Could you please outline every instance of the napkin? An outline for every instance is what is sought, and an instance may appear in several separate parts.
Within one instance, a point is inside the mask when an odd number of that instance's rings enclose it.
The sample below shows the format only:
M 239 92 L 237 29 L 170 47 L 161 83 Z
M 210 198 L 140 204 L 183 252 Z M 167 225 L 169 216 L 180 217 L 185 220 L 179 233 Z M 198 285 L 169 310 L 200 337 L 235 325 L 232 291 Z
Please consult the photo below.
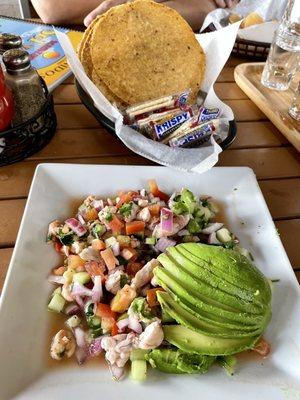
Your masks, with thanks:
M 218 156 L 222 150 L 212 135 L 209 141 L 200 147 L 195 149 L 173 148 L 147 138 L 138 132 L 123 124 L 123 117 L 119 110 L 105 98 L 105 97 L 88 77 L 85 72 L 67 35 L 54 29 L 57 37 L 64 51 L 70 67 L 76 78 L 82 87 L 90 96 L 93 100 L 96 108 L 111 120 L 115 122 L 115 126 L 116 134 L 126 146 L 134 152 L 159 164 L 183 171 L 193 171 L 198 173 L 202 173 L 209 169 L 218 162 Z M 237 32 L 239 27 L 239 23 L 235 23 L 221 30 L 209 33 L 201 34 L 197 34 L 196 37 L 205 52 L 207 61 L 205 77 L 201 89 L 208 93 L 206 100 L 204 105 L 208 107 L 219 107 L 222 111 L 222 117 L 231 120 L 234 118 L 231 108 L 223 103 L 216 95 L 213 88 L 213 85 L 227 60 L 232 50 L 236 37 Z
M 217 30 L 221 29 L 224 25 L 223 21 L 228 19 L 229 14 L 233 13 L 245 17 L 252 12 L 256 12 L 263 17 L 266 22 L 261 24 L 251 26 L 243 29 L 239 29 L 237 37 L 243 39 L 261 42 L 271 43 L 275 32 L 284 13 L 287 2 L 287 0 L 241 0 L 234 9 L 217 9 L 208 14 L 202 26 L 201 31 L 202 31 L 212 23 L 213 23 Z

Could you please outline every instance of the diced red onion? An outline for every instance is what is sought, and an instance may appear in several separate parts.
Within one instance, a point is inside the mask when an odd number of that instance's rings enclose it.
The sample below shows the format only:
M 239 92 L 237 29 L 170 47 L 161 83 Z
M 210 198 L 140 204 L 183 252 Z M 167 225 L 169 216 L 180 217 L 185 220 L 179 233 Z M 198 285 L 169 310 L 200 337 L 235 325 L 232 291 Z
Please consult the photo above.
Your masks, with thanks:
M 139 334 L 142 333 L 142 326 L 139 322 L 137 318 L 133 317 L 129 317 L 129 322 L 128 327 L 135 332 Z
M 211 233 L 215 232 L 223 227 L 224 224 L 223 223 L 219 223 L 215 222 L 217 223 L 212 223 L 208 224 L 208 226 L 206 228 L 202 229 L 201 233 L 207 234 L 211 234 Z
M 89 289 L 82 285 L 78 282 L 74 282 L 73 285 L 71 293 L 75 296 L 91 296 L 92 294 L 92 290 Z
M 155 247 L 155 249 L 161 252 L 165 252 L 166 248 L 171 246 L 175 246 L 176 245 L 176 241 L 163 237 L 159 239 L 154 247 Z
M 88 357 L 87 349 L 84 347 L 78 347 L 75 352 L 75 356 L 79 365 L 80 365 L 84 364 Z
M 190 235 L 189 231 L 186 229 L 182 229 L 184 230 L 181 230 L 176 234 L 181 237 L 181 236 L 185 236 Z
M 83 216 L 79 213 L 77 216 L 79 221 L 82 225 L 83 226 L 85 226 L 86 223 Z
M 102 279 L 100 275 L 94 277 L 94 285 L 92 291 L 92 300 L 95 304 L 96 303 L 100 302 L 100 300 L 103 294 L 102 285 Z
M 87 231 L 82 225 L 76 218 L 70 218 L 65 221 L 65 222 L 68 226 L 71 230 L 72 229 L 75 234 L 80 237 L 84 235 Z
M 111 365 L 109 362 L 109 368 L 112 375 L 113 379 L 118 381 L 122 379 L 124 376 L 124 368 L 117 367 L 116 365 Z
M 93 200 L 92 204 L 93 206 L 98 212 L 104 208 L 104 203 L 102 199 L 100 200 Z
M 114 243 L 112 246 L 112 250 L 115 256 L 119 256 L 120 254 L 120 243 L 118 242 Z
M 68 315 L 73 315 L 77 314 L 80 310 L 80 309 L 77 304 L 70 304 L 65 308 L 64 312 Z
M 219 240 L 218 240 L 216 236 L 216 232 L 211 233 L 208 237 L 208 244 L 211 244 L 216 245 L 221 244 Z
M 79 295 L 75 295 L 74 297 L 76 301 L 79 306 L 79 307 L 83 309 L 84 307 L 84 303 L 82 299 Z
M 85 333 L 83 329 L 79 327 L 77 327 L 73 329 L 74 333 L 74 334 L 77 346 L 81 348 L 84 348 L 86 346 Z
M 88 348 L 88 354 L 92 357 L 98 356 L 102 351 L 103 350 L 101 346 L 102 338 L 103 337 L 97 337 L 99 338 L 95 338 L 91 343 Z
M 161 211 L 160 222 L 160 226 L 162 231 L 167 233 L 171 233 L 173 230 L 173 212 L 166 208 L 162 208 Z
M 129 318 L 125 318 L 117 322 L 117 326 L 120 331 L 122 331 L 128 326 L 129 322 Z
M 50 275 L 48 277 L 48 282 L 52 283 L 53 284 L 57 284 L 62 285 L 66 282 L 66 278 L 64 276 Z

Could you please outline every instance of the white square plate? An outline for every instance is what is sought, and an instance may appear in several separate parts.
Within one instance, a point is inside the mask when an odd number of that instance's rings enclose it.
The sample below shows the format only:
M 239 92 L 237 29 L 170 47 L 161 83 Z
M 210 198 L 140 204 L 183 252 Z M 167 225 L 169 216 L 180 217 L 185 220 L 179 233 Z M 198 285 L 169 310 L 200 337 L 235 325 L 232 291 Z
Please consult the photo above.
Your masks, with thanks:
M 129 400 L 140 398 L 144 400 L 157 399 L 173 400 L 202 398 L 206 400 L 254 400 L 300 399 L 300 295 L 299 287 L 252 170 L 245 168 L 215 168 L 202 175 L 179 172 L 162 167 L 94 165 L 42 164 L 38 167 L 34 178 L 3 292 L 0 313 L 0 399 L 54 400 L 111 399 Z M 273 318 L 265 336 L 272 346 L 272 354 L 265 360 L 251 357 L 240 361 L 235 375 L 229 378 L 220 367 L 213 367 L 206 375 L 176 376 L 152 371 L 145 383 L 139 384 L 127 379 L 115 384 L 103 363 L 88 365 L 80 367 L 75 363 L 50 368 L 45 355 L 49 345 L 49 317 L 46 308 L 50 287 L 46 279 L 50 269 L 55 266 L 59 259 L 52 247 L 45 244 L 47 226 L 50 220 L 68 217 L 80 200 L 89 194 L 106 195 L 122 189 L 136 189 L 144 187 L 149 178 L 155 178 L 161 189 L 168 193 L 186 186 L 197 194 L 209 194 L 222 203 L 229 228 L 240 238 L 242 245 L 251 251 L 257 265 L 268 277 L 280 279 L 279 283 L 274 284 L 273 299 Z

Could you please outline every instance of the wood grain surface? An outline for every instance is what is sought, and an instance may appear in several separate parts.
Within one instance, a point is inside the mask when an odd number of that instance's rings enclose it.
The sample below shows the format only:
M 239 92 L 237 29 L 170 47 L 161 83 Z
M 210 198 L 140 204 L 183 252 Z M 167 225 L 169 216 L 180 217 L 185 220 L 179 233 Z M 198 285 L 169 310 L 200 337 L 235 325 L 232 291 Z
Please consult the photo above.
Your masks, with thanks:
M 299 153 L 236 84 L 234 80 L 234 68 L 243 61 L 236 58 L 230 58 L 215 84 L 216 92 L 234 111 L 238 129 L 238 136 L 230 148 L 221 154 L 218 166 L 248 166 L 254 170 L 286 251 L 299 280 L 300 278 L 300 170 Z M 0 168 L 0 291 L 4 280 L 15 242 L 20 222 L 34 171 L 37 165 L 42 162 L 62 162 L 88 164 L 125 164 L 154 165 L 154 163 L 135 154 L 125 147 L 117 138 L 106 131 L 86 109 L 81 103 L 76 92 L 72 76 L 53 92 L 58 122 L 58 129 L 53 139 L 45 148 L 24 161 Z

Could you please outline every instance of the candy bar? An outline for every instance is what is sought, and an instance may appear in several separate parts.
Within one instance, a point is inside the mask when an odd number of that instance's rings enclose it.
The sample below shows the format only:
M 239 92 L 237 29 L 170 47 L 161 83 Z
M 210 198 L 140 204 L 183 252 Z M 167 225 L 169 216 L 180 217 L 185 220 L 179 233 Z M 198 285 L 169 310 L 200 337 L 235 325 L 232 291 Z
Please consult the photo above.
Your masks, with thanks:
M 155 140 L 161 141 L 161 140 L 166 138 L 173 132 L 181 125 L 188 120 L 193 116 L 193 112 L 192 108 L 189 108 L 184 111 L 169 114 L 164 118 L 160 120 L 155 122 L 151 121 L 146 130 L 149 135 Z
M 205 142 L 207 138 L 217 129 L 218 125 L 218 120 L 213 120 L 191 129 L 186 133 L 183 136 L 174 138 L 169 141 L 169 145 L 172 147 L 196 147 L 203 143 L 203 139 Z

